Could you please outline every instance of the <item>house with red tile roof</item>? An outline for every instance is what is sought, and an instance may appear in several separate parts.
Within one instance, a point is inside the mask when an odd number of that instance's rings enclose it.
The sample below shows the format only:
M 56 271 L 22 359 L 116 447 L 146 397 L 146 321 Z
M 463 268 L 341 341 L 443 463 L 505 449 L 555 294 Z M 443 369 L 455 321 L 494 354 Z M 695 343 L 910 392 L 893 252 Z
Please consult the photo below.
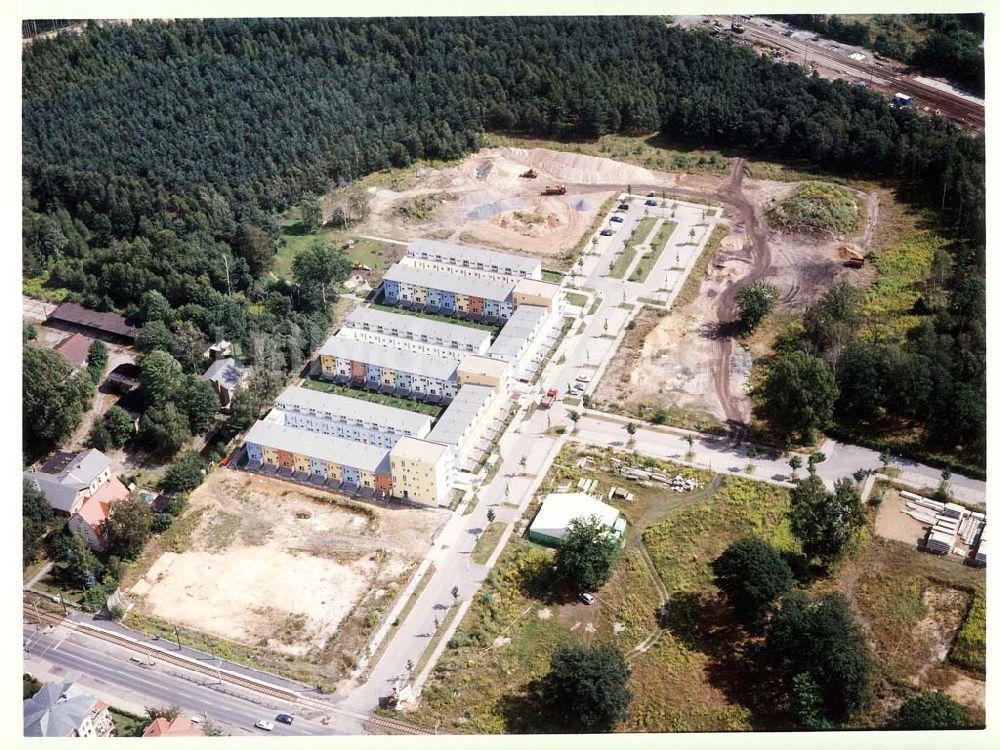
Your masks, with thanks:
M 105 545 L 106 531 L 106 524 L 113 504 L 129 497 L 129 491 L 116 476 L 112 476 L 110 480 L 105 483 L 92 495 L 85 499 L 76 511 L 71 515 L 68 524 L 70 530 L 82 538 L 94 551 L 103 551 Z
M 143 732 L 142 737 L 179 736 L 203 736 L 203 732 L 201 728 L 187 717 L 178 716 L 173 719 L 168 719 L 164 717 L 160 717 L 154 720 Z

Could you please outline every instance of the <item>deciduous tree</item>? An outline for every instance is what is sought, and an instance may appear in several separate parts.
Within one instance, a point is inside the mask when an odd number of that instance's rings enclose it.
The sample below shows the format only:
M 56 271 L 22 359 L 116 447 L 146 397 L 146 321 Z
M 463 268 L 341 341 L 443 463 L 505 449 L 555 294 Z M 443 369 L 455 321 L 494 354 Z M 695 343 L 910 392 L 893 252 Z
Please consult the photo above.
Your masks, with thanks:
M 580 645 L 560 646 L 552 655 L 549 674 L 545 682 L 545 697 L 553 713 L 558 716 L 566 727 L 577 731 L 596 732 L 609 732 L 625 718 L 632 696 L 627 687 L 629 669 L 620 650 L 612 645 L 601 645 L 591 648 Z
M 570 524 L 556 551 L 555 561 L 558 569 L 573 585 L 583 591 L 592 591 L 600 588 L 609 578 L 620 549 L 620 542 L 603 522 L 594 516 L 586 519 L 574 519 Z
M 810 558 L 817 557 L 824 566 L 828 567 L 841 556 L 856 530 L 864 524 L 864 510 L 857 487 L 848 477 L 836 481 L 834 493 L 828 492 L 820 478 L 813 473 L 791 489 L 789 494 L 790 502 L 789 515 L 793 534 L 800 540 L 804 553 Z
M 793 574 L 787 563 L 773 547 L 761 539 L 754 537 L 746 537 L 731 544 L 712 564 L 716 584 L 726 597 L 739 618 L 755 630 L 760 627 L 773 602 L 790 589 L 793 581 Z

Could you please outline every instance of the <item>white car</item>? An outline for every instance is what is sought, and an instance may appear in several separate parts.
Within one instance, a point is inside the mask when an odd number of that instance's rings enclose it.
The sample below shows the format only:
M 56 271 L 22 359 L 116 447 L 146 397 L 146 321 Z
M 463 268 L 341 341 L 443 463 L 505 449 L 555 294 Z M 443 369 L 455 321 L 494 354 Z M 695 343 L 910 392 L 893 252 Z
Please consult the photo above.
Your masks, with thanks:
M 254 726 L 257 728 L 267 731 L 272 731 L 274 728 L 274 723 L 268 720 L 261 719 L 256 722 Z
M 576 377 L 576 381 L 583 383 L 588 383 L 591 379 L 590 375 L 584 374 L 580 374 Z

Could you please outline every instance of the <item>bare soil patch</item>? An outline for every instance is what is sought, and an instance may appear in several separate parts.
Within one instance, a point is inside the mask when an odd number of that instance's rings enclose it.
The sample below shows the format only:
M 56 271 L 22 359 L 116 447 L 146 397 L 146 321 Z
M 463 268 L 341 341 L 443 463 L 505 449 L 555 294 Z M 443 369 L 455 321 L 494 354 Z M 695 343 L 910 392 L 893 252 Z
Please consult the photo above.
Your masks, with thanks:
M 439 514 L 415 509 L 386 510 L 347 502 L 330 502 L 334 498 L 273 479 L 219 469 L 191 496 L 189 513 L 200 513 L 186 549 L 163 552 L 128 591 L 140 612 L 233 641 L 289 656 L 329 662 L 334 656 L 324 651 L 334 642 L 341 646 L 363 647 L 364 628 L 349 627 L 359 622 L 365 625 L 386 607 L 404 576 L 429 549 L 431 536 L 444 517 Z
M 886 489 L 883 501 L 876 518 L 875 527 L 875 533 L 884 538 L 897 540 L 915 546 L 925 538 L 928 527 L 907 514 L 906 501 L 902 497 L 897 489 Z

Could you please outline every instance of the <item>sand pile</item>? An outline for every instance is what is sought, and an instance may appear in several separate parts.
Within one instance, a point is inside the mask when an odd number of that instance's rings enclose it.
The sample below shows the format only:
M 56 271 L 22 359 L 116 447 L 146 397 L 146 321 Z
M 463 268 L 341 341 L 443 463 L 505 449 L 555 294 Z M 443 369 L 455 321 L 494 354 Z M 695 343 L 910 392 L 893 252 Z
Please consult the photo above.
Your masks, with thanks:
M 503 148 L 489 150 L 493 154 L 510 159 L 538 171 L 555 179 L 573 183 L 630 183 L 647 184 L 660 182 L 649 169 L 613 161 L 607 158 L 542 149 Z

